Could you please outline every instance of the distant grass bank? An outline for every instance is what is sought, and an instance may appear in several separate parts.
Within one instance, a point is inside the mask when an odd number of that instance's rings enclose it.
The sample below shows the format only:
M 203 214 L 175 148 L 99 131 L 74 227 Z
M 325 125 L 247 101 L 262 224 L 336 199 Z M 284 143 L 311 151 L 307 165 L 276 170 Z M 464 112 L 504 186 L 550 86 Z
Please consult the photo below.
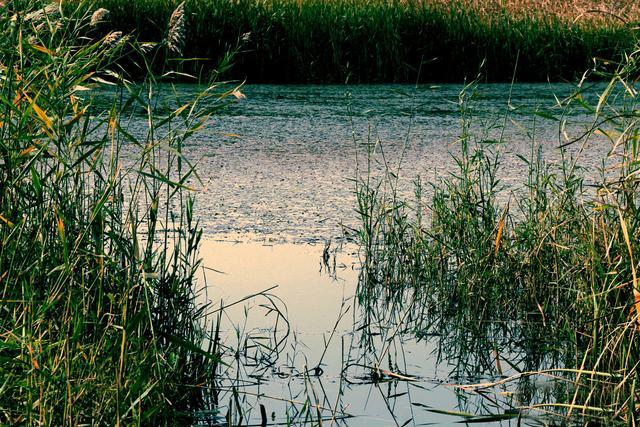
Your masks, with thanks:
M 360 0 L 187 0 L 185 6 L 187 24 L 185 57 L 200 58 L 185 65 L 185 71 L 201 74 L 213 69 L 229 49 L 238 48 L 233 65 L 226 77 L 254 82 L 374 83 L 379 82 L 456 81 L 475 76 L 481 63 L 485 61 L 484 74 L 489 81 L 509 81 L 518 62 L 518 79 L 522 81 L 572 80 L 594 65 L 593 57 L 615 60 L 633 49 L 640 9 L 632 0 L 619 2 L 586 0 L 567 0 L 552 2 L 477 0 L 425 1 Z M 180 2 L 176 0 L 99 0 L 97 4 L 111 10 L 110 23 L 114 29 L 134 32 L 143 41 L 159 40 L 172 12 Z

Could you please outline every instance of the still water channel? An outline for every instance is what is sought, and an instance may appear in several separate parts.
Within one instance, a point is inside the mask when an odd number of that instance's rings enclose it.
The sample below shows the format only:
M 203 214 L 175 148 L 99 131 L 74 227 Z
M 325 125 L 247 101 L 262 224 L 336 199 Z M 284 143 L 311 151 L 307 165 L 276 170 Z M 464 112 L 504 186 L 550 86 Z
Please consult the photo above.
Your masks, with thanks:
M 217 422 L 247 425 L 282 424 L 364 425 L 368 426 L 450 424 L 462 422 L 543 424 L 542 412 L 518 411 L 523 406 L 550 400 L 563 390 L 544 377 L 529 377 L 492 388 L 469 391 L 456 386 L 495 381 L 519 371 L 554 366 L 545 354 L 536 354 L 535 343 L 509 345 L 507 335 L 497 331 L 489 340 L 466 337 L 464 331 L 405 330 L 401 321 L 416 307 L 372 316 L 355 298 L 360 262 L 352 231 L 358 227 L 353 179 L 369 167 L 376 177 L 387 166 L 400 174 L 400 193 L 410 197 L 417 175 L 428 184 L 453 171 L 461 127 L 460 85 L 428 86 L 288 86 L 248 85 L 241 90 L 247 96 L 209 120 L 205 129 L 188 143 L 188 156 L 198 161 L 197 210 L 206 235 L 202 250 L 206 276 L 200 300 L 228 307 L 212 316 L 220 321 L 223 339 L 233 364 L 221 368 L 221 385 L 212 398 L 221 408 L 220 414 L 202 414 L 203 424 Z M 465 112 L 480 139 L 493 140 L 503 136 L 504 143 L 495 146 L 503 153 L 502 183 L 515 189 L 523 180 L 523 166 L 517 155 L 528 156 L 534 140 L 550 162 L 559 159 L 558 142 L 563 136 L 556 121 L 541 118 L 563 113 L 555 102 L 571 93 L 572 86 L 560 84 L 480 85 Z M 571 152 L 593 166 L 605 148 L 572 146 Z M 566 111 L 576 126 L 566 128 L 570 134 L 591 120 L 580 112 Z M 178 85 L 174 96 L 188 98 L 195 89 Z M 507 123 L 506 131 L 497 128 Z

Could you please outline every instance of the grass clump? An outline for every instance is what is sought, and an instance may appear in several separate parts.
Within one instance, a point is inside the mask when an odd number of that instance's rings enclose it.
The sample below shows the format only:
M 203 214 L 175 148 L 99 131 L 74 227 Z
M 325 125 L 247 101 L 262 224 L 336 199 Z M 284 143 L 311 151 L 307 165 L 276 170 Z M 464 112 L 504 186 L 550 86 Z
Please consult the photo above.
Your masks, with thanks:
M 365 263 L 359 290 L 360 302 L 378 312 L 409 312 L 402 318 L 418 336 L 434 334 L 457 335 L 459 343 L 446 351 L 466 358 L 491 355 L 489 363 L 473 367 L 475 376 L 488 372 L 502 376 L 501 364 L 519 373 L 513 379 L 534 375 L 528 371 L 551 369 L 569 381 L 563 393 L 531 407 L 565 416 L 580 416 L 632 424 L 639 418 L 638 369 L 640 362 L 640 285 L 637 274 L 640 233 L 638 162 L 639 136 L 638 94 L 633 80 L 637 74 L 637 51 L 614 75 L 593 106 L 587 102 L 589 92 L 583 81 L 574 94 L 561 103 L 565 112 L 576 109 L 587 112 L 594 120 L 584 133 L 571 140 L 567 116 L 548 117 L 547 113 L 539 115 L 559 122 L 559 163 L 546 162 L 542 152 L 543 146 L 535 140 L 535 129 L 528 129 L 532 144 L 529 155 L 520 155 L 524 182 L 520 189 L 507 189 L 499 179 L 503 161 L 496 146 L 508 143 L 504 128 L 476 130 L 467 107 L 473 98 L 473 85 L 467 86 L 460 96 L 462 123 L 455 172 L 432 184 L 430 201 L 426 206 L 422 198 L 423 186 L 418 183 L 416 201 L 412 205 L 398 198 L 394 174 L 388 174 L 385 182 L 362 178 L 357 189 L 358 211 L 361 217 L 360 238 Z M 579 168 L 583 146 L 610 143 L 601 172 L 588 174 L 595 184 L 584 184 L 588 170 Z
M 201 349 L 206 334 L 200 321 L 203 311 L 195 302 L 195 276 L 199 265 L 198 250 L 201 232 L 194 215 L 189 183 L 195 179 L 193 167 L 182 153 L 183 142 L 195 132 L 210 111 L 199 106 L 204 99 L 219 98 L 209 89 L 194 101 L 161 116 L 154 109 L 155 80 L 150 74 L 142 84 L 130 85 L 118 69 L 123 51 L 133 52 L 140 47 L 130 39 L 112 33 L 100 39 L 87 39 L 91 17 L 86 3 L 72 8 L 18 0 L 5 3 L 0 13 L 0 424 L 46 425 L 111 424 L 173 424 L 190 420 L 189 412 L 206 404 L 200 389 L 212 382 L 217 363 L 216 348 Z M 147 125 L 141 129 L 128 129 L 130 114 L 144 114 Z
M 204 75 L 233 49 L 238 49 L 229 77 L 252 82 L 324 82 L 343 83 L 460 81 L 467 77 L 474 77 L 479 62 L 486 60 L 486 79 L 492 81 L 509 81 L 518 56 L 521 81 L 539 81 L 573 79 L 591 66 L 594 57 L 618 60 L 633 49 L 635 26 L 640 18 L 640 11 L 634 1 L 604 3 L 588 0 L 570 0 L 558 2 L 445 0 L 429 1 L 366 0 L 262 0 L 187 0 L 184 7 L 186 20 L 186 53 L 188 57 L 201 59 L 184 66 L 191 72 Z M 167 23 L 178 1 L 149 0 L 130 2 L 119 0 L 100 0 L 98 4 L 110 10 L 114 27 L 134 32 L 147 41 L 159 41 L 166 30 L 159 23 Z

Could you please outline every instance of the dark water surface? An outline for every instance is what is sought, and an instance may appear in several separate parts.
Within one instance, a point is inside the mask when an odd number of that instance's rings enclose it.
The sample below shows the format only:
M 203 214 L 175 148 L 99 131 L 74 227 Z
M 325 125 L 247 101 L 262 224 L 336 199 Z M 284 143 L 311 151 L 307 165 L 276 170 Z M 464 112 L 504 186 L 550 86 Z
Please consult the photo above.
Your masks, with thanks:
M 353 228 L 356 224 L 354 186 L 353 179 L 358 171 L 363 174 L 367 166 L 367 144 L 377 143 L 372 160 L 374 171 L 380 171 L 384 162 L 400 174 L 400 191 L 407 195 L 413 192 L 413 181 L 419 174 L 425 182 L 434 182 L 454 169 L 452 154 L 458 154 L 460 147 L 461 119 L 459 95 L 463 85 L 423 86 L 418 87 L 389 85 L 367 86 L 313 86 L 249 85 L 241 89 L 246 97 L 210 120 L 203 131 L 190 140 L 188 154 L 199 161 L 198 170 L 201 178 L 198 210 L 209 235 L 259 235 L 291 241 L 315 241 L 342 235 L 340 223 Z M 559 122 L 543 119 L 536 111 L 560 117 L 562 112 L 555 102 L 571 93 L 573 86 L 560 84 L 493 84 L 479 86 L 465 113 L 477 133 L 477 139 L 499 139 L 501 131 L 495 127 L 507 123 L 503 144 L 496 148 L 504 153 L 502 176 L 505 185 L 522 184 L 523 163 L 515 155 L 529 155 L 533 139 L 543 147 L 549 159 L 558 159 Z M 177 86 L 178 95 L 186 99 L 195 89 Z M 571 121 L 589 122 L 589 116 L 574 117 L 579 113 L 567 112 Z M 601 151 L 591 149 L 581 155 L 599 158 Z M 578 130 L 568 126 L 568 135 L 579 134 Z
M 492 329 L 492 337 L 477 338 L 457 329 L 454 342 L 441 330 L 405 330 L 403 320 L 419 309 L 407 301 L 405 311 L 372 313 L 354 298 L 360 269 L 356 245 L 343 237 L 357 227 L 353 179 L 370 165 L 374 177 L 387 165 L 400 174 L 400 193 L 410 196 L 416 175 L 428 184 L 454 170 L 453 154 L 459 152 L 461 126 L 460 85 L 428 86 L 294 86 L 248 85 L 241 90 L 247 96 L 207 122 L 207 126 L 188 143 L 187 155 L 197 163 L 201 182 L 190 183 L 198 188 L 196 210 L 207 235 L 202 252 L 207 279 L 201 299 L 217 305 L 242 301 L 225 309 L 220 319 L 224 344 L 238 359 L 222 371 L 220 389 L 214 394 L 222 413 L 202 417 L 220 421 L 230 412 L 234 424 L 260 425 L 262 404 L 270 424 L 363 425 L 367 426 L 448 424 L 469 420 L 482 423 L 539 424 L 542 418 L 513 417 L 519 407 L 550 400 L 559 388 L 544 378 L 531 378 L 480 391 L 466 392 L 455 385 L 495 381 L 523 370 L 556 366 L 558 362 L 536 352 L 536 344 L 509 344 L 505 331 L 516 324 Z M 544 118 L 563 114 L 555 102 L 571 93 L 572 86 L 560 84 L 481 85 L 466 112 L 479 141 L 499 139 L 502 131 L 495 126 L 507 123 L 503 144 L 495 145 L 505 156 L 500 178 L 507 187 L 518 187 L 524 178 L 523 165 L 516 155 L 529 156 L 533 141 L 541 146 L 548 161 L 559 159 L 558 142 L 580 132 L 581 126 L 568 127 L 564 136 L 557 121 Z M 570 147 L 571 153 L 592 164 L 605 150 L 595 147 Z M 180 98 L 188 99 L 196 89 L 178 85 L 173 94 L 164 95 L 168 105 Z M 573 123 L 588 123 L 590 117 L 579 112 L 565 111 Z M 486 418 L 470 418 L 454 412 L 463 412 Z M 370 145 L 375 144 L 375 154 L 366 156 Z M 267 289 L 266 294 L 242 300 Z

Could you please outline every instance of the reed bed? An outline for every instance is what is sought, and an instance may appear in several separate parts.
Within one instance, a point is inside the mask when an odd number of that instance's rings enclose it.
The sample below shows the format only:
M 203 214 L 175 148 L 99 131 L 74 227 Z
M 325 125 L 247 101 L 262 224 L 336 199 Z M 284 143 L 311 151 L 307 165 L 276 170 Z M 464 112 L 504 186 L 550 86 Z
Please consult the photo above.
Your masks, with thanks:
M 461 366 L 476 373 L 503 375 L 501 365 L 517 370 L 517 376 L 471 386 L 465 390 L 484 390 L 540 373 L 564 378 L 563 392 L 530 407 L 522 403 L 520 410 L 534 409 L 563 416 L 636 425 L 640 416 L 639 372 L 640 286 L 637 273 L 640 230 L 638 162 L 639 134 L 638 96 L 634 78 L 637 74 L 637 51 L 613 75 L 593 106 L 587 102 L 589 90 L 583 79 L 573 95 L 559 102 L 562 112 L 555 116 L 544 113 L 537 120 L 553 120 L 559 127 L 560 163 L 548 163 L 542 155 L 540 143 L 535 140 L 535 129 L 527 129 L 531 144 L 530 155 L 521 156 L 524 183 L 520 189 L 505 188 L 498 178 L 503 162 L 496 147 L 509 142 L 499 126 L 490 132 L 474 127 L 469 105 L 473 103 L 474 84 L 468 85 L 460 95 L 461 132 L 454 158 L 457 171 L 432 184 L 430 200 L 423 199 L 424 185 L 417 181 L 414 201 L 401 200 L 395 190 L 398 176 L 390 171 L 385 178 L 376 180 L 366 173 L 359 179 L 356 193 L 361 224 L 359 234 L 364 264 L 358 294 L 361 303 L 376 315 L 391 318 L 403 316 L 404 328 L 420 336 L 444 334 L 448 353 L 463 358 Z M 611 145 L 594 184 L 584 184 L 585 170 L 580 168 L 580 149 L 566 150 L 594 142 Z M 567 120 L 575 110 L 587 112 L 593 120 L 584 133 L 569 136 Z M 509 123 L 509 107 L 503 123 Z
M 237 0 L 187 0 L 184 7 L 186 18 L 185 56 L 195 59 L 184 68 L 194 74 L 207 76 L 231 49 L 238 51 L 227 77 L 252 82 L 316 82 L 351 83 L 441 81 L 458 82 L 476 75 L 479 63 L 485 61 L 485 79 L 489 81 L 510 81 L 515 65 L 519 61 L 518 78 L 523 81 L 572 80 L 593 66 L 594 57 L 616 62 L 632 50 L 640 11 L 636 2 L 583 0 L 535 2 L 528 0 L 436 0 L 432 1 L 350 0 Z M 142 41 L 160 40 L 165 30 L 159 23 L 166 22 L 179 1 L 144 0 L 132 2 L 120 0 L 99 0 L 98 4 L 110 10 L 113 27 L 135 32 Z
M 59 5 L 28 1 L 9 1 L 0 11 L 0 425 L 80 425 L 85 424 L 172 425 L 190 422 L 193 410 L 207 406 L 202 388 L 213 383 L 218 360 L 215 340 L 208 340 L 201 320 L 204 308 L 195 304 L 195 278 L 199 265 L 198 250 L 201 232 L 193 212 L 194 201 L 187 183 L 196 182 L 193 168 L 182 152 L 182 146 L 212 111 L 200 106 L 200 101 L 218 99 L 211 87 L 180 109 L 160 114 L 154 109 L 156 85 L 151 73 L 140 84 L 130 85 L 118 68 L 123 54 L 137 51 L 141 47 L 117 32 L 91 41 L 91 15 L 86 3 L 62 10 Z M 147 123 L 145 131 L 132 132 L 128 127 L 130 114 L 143 114 Z

